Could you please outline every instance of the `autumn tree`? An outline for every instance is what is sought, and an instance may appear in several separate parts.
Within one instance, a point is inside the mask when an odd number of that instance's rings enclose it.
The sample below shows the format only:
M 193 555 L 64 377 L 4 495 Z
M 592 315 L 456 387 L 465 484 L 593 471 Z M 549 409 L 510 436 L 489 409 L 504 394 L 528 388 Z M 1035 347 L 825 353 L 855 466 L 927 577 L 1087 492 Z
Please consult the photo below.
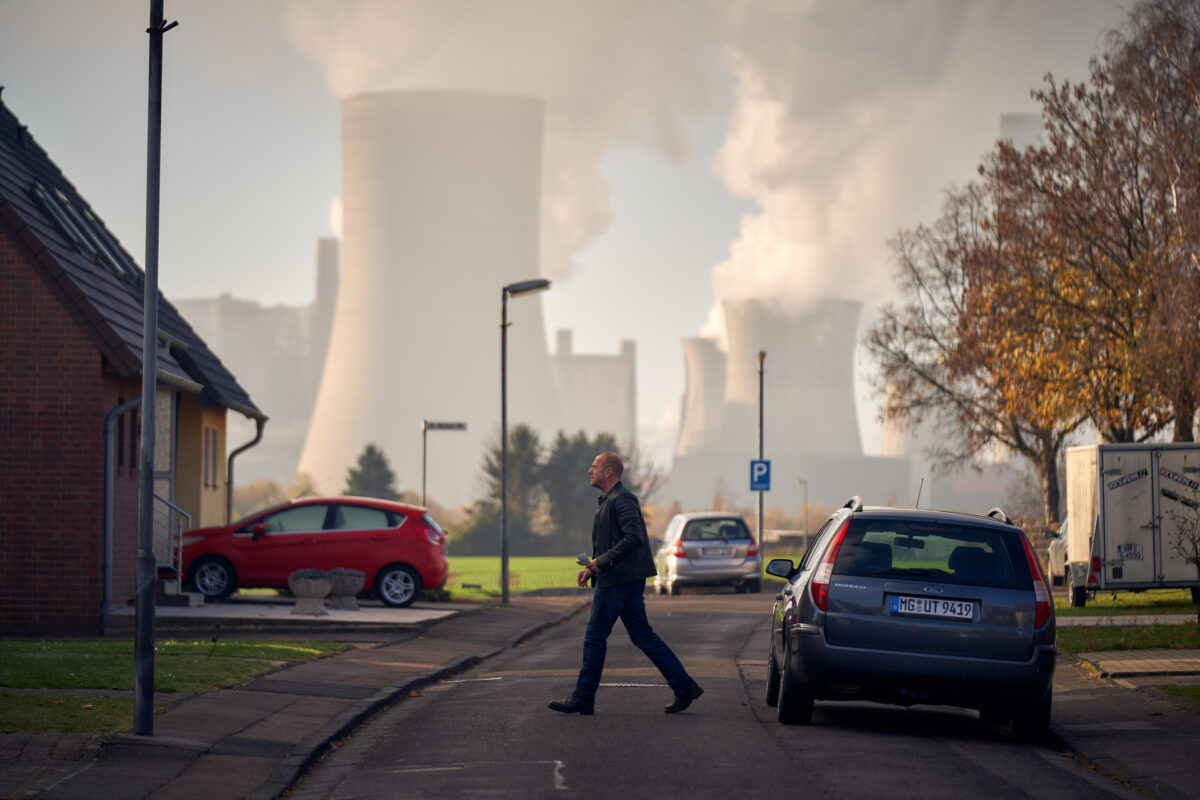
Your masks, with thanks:
M 900 232 L 891 242 L 903 305 L 887 304 L 863 343 L 879 367 L 873 387 L 884 400 L 884 417 L 907 426 L 929 420 L 948 433 L 929 445 L 928 455 L 936 467 L 945 469 L 970 463 L 998 443 L 1030 461 L 1041 478 L 1045 519 L 1057 518 L 1061 496 L 1056 466 L 1067 436 L 1081 424 L 1084 414 L 1061 403 L 1062 347 L 1072 345 L 1058 338 L 1021 282 L 1012 280 L 1015 259 L 1035 257 L 1016 248 L 995 223 L 995 208 L 983 185 L 948 190 L 941 217 L 934 224 Z

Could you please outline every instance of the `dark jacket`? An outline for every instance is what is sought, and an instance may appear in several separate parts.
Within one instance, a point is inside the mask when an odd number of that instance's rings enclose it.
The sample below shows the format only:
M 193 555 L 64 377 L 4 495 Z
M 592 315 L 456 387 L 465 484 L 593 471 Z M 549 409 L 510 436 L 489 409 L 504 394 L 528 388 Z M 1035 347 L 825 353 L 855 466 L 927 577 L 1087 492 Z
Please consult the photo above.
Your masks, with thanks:
M 598 587 L 614 586 L 636 580 L 642 580 L 657 575 L 644 520 L 638 499 L 619 481 L 608 493 L 600 498 L 600 506 L 594 517 L 592 536 L 592 552 L 600 571 L 596 581 Z

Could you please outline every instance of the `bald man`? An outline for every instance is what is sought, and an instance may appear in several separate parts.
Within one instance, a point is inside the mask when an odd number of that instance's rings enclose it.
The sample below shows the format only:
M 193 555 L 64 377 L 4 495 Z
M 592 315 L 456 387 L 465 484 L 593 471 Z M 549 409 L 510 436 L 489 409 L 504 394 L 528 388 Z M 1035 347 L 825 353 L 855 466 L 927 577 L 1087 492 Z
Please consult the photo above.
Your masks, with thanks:
M 644 600 L 645 580 L 657 574 L 638 498 L 621 483 L 623 464 L 617 453 L 605 452 L 595 458 L 589 470 L 591 485 L 602 492 L 593 524 L 592 537 L 593 558 L 576 578 L 581 587 L 593 580 L 596 586 L 583 646 L 583 662 L 575 690 L 569 699 L 549 702 L 549 708 L 562 713 L 593 715 L 595 695 L 601 679 L 606 653 L 607 640 L 618 618 L 622 621 L 631 640 L 653 662 L 674 692 L 674 701 L 664 709 L 668 714 L 683 711 L 704 692 L 688 673 L 673 652 L 653 630 L 647 619 Z

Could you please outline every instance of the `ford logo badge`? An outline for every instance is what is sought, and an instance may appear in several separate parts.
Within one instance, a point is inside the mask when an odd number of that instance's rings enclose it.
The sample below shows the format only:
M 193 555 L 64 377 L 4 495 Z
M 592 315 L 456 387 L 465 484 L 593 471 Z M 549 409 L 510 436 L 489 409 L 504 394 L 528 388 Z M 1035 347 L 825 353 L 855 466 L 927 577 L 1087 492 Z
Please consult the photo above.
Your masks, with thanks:
M 944 592 L 941 588 L 928 586 L 923 589 L 926 593 L 935 593 L 939 594 Z

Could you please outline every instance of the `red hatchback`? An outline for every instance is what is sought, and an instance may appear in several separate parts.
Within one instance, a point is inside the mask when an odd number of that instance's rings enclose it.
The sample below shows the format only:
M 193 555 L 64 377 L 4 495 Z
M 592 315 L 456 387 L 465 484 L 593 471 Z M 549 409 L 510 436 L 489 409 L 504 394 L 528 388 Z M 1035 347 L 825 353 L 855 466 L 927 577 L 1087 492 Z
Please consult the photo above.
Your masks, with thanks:
M 394 607 L 409 606 L 422 590 L 442 588 L 448 575 L 444 531 L 423 507 L 370 498 L 340 497 L 304 497 L 257 513 L 231 525 L 187 531 L 183 537 L 182 569 L 188 584 L 209 599 L 223 598 L 240 587 L 287 588 L 289 575 L 296 570 L 346 568 L 364 572 L 365 583 L 384 604 Z

